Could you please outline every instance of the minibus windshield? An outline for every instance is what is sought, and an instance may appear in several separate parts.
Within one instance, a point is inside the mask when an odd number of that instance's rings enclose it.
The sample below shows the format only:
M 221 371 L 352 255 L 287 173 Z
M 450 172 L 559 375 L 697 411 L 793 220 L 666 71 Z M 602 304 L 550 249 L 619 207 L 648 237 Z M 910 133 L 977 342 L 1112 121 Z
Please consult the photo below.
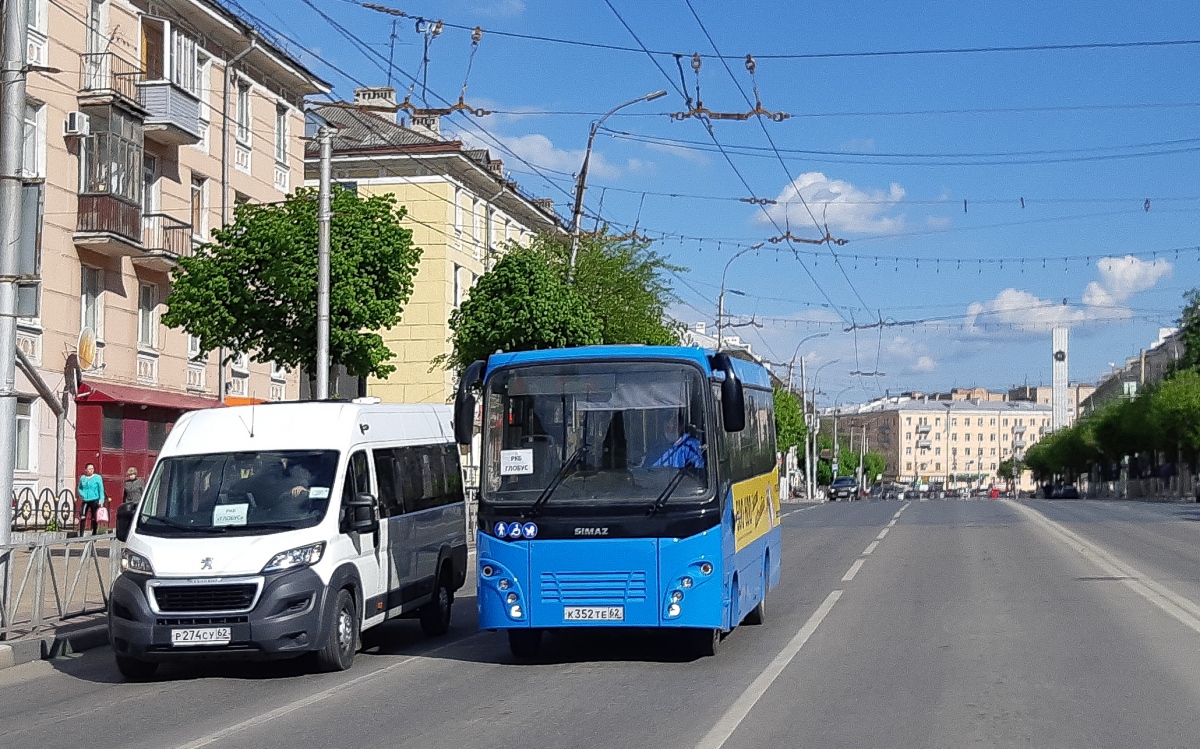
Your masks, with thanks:
M 167 457 L 160 461 L 143 498 L 137 532 L 153 535 L 208 535 L 276 532 L 314 526 L 320 522 L 329 504 L 338 458 L 338 451 L 264 451 Z
M 675 478 L 671 504 L 704 501 L 711 499 L 709 442 L 707 438 L 707 384 L 699 369 L 684 363 L 611 361 L 532 365 L 499 372 L 490 378 L 487 388 L 484 443 L 484 495 L 488 502 L 531 504 L 534 511 L 579 503 L 637 503 L 649 506 Z

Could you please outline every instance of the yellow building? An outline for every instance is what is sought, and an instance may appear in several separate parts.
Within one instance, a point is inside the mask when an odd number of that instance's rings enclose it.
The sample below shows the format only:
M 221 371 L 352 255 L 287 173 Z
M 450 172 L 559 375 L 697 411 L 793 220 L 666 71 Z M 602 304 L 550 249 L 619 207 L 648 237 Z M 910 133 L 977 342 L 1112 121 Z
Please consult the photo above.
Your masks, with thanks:
M 395 94 L 391 88 L 356 89 L 354 103 L 327 105 L 313 110 L 315 118 L 337 129 L 333 142 L 332 180 L 363 195 L 392 194 L 407 211 L 406 223 L 413 231 L 413 244 L 423 249 L 412 294 L 404 309 L 401 323 L 382 334 L 393 354 L 396 370 L 386 380 L 369 379 L 366 392 L 387 402 L 446 403 L 452 398 L 456 383 L 451 373 L 433 364 L 437 356 L 450 353 L 448 319 L 481 274 L 492 266 L 508 241 L 527 243 L 536 233 L 562 230 L 551 201 L 528 198 L 503 173 L 503 162 L 492 159 L 488 151 L 467 149 L 462 142 L 442 139 L 438 116 L 427 116 L 403 124 L 396 122 Z M 306 154 L 306 181 L 315 187 L 318 174 L 317 145 L 311 141 Z M 343 396 L 350 387 L 343 378 L 337 385 Z

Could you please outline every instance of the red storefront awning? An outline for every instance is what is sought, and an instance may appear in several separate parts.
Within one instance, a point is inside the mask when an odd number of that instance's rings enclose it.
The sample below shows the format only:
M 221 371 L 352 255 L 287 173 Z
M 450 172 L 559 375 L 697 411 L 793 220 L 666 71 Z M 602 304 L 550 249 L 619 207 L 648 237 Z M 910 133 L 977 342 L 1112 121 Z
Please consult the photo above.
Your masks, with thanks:
M 222 406 L 220 400 L 137 387 L 104 383 L 85 382 L 80 384 L 79 393 L 75 400 L 85 403 L 123 403 L 165 408 L 184 411 Z

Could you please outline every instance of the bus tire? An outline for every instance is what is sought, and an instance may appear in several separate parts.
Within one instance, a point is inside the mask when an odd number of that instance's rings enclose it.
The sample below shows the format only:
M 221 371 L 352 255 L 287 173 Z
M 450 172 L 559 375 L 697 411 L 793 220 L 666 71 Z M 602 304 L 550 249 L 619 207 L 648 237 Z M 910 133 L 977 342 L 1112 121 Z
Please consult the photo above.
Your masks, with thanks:
M 159 663 L 152 661 L 147 661 L 117 654 L 115 658 L 117 667 L 122 676 L 131 681 L 140 681 L 147 680 L 154 676 L 158 668 Z
M 508 636 L 510 651 L 517 659 L 531 659 L 536 658 L 540 651 L 543 637 L 542 631 L 538 629 L 508 629 Z
M 714 656 L 718 653 L 723 637 L 723 631 L 719 628 L 713 628 L 711 629 L 697 629 L 691 630 L 692 649 L 698 657 L 710 657 Z
M 766 600 L 765 591 L 764 596 L 758 603 L 746 616 L 742 623 L 749 625 L 761 625 L 765 623 L 766 617 L 766 610 L 765 606 Z
M 438 581 L 436 589 L 430 602 L 421 607 L 419 616 L 422 629 L 425 635 L 429 637 L 436 637 L 444 634 L 449 630 L 451 621 L 453 598 L 451 578 L 451 571 L 449 565 L 444 565 Z
M 353 597 L 349 591 L 343 588 L 336 595 L 325 643 L 316 654 L 317 668 L 324 672 L 347 671 L 352 665 L 359 642 L 359 624 L 357 612 Z

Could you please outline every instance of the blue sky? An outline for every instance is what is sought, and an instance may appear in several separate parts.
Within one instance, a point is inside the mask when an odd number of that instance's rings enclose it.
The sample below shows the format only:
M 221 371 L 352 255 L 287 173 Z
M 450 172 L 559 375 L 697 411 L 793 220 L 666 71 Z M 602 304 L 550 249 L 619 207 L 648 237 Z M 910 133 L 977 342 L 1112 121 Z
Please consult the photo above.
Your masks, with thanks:
M 686 109 L 675 59 L 645 54 L 504 37 L 502 32 L 638 47 L 606 1 L 476 0 L 381 2 L 409 13 L 485 30 L 470 73 L 467 102 L 499 112 L 477 120 L 458 113 L 442 122 L 444 130 L 491 149 L 527 192 L 552 198 L 565 217 L 593 113 L 660 88 L 670 95 L 611 116 L 595 143 L 586 208 L 624 230 L 636 223 L 672 261 L 689 269 L 674 283 L 680 300 L 670 312 L 683 322 L 714 321 L 722 271 L 738 249 L 767 242 L 729 265 L 727 307 L 738 334 L 771 360 L 790 361 L 802 338 L 827 333 L 798 347 L 813 368 L 828 363 L 820 383 L 826 401 L 849 386 L 842 402 L 907 390 L 1049 382 L 1051 324 L 1071 325 L 1071 378 L 1091 382 L 1150 342 L 1178 317 L 1183 291 L 1200 285 L 1200 134 L 1196 130 L 1200 44 L 967 53 L 771 58 L 786 55 L 1200 40 L 1200 2 L 1090 3 L 1082 16 L 1076 3 L 850 2 L 832 6 L 790 2 L 690 2 L 733 71 L 705 56 L 699 75 L 701 99 L 710 111 L 746 111 L 752 81 L 740 56 L 753 53 L 762 107 L 791 114 L 785 121 L 713 121 L 711 131 L 737 169 L 736 174 L 699 120 L 667 117 Z M 240 0 L 243 9 L 288 39 L 282 41 L 348 99 L 356 83 L 384 85 L 393 19 L 349 0 L 313 0 L 316 5 L 368 45 L 370 55 L 300 1 Z M 649 49 L 680 53 L 688 93 L 695 96 L 691 54 L 714 52 L 685 0 L 643 3 L 609 0 Z M 430 44 L 429 101 L 458 98 L 471 50 L 470 30 L 448 27 Z M 408 18 L 396 24 L 394 83 L 402 95 L 421 67 L 422 39 Z M 796 238 L 822 236 L 810 213 L 845 245 L 833 247 L 766 241 L 788 229 Z M 881 320 L 886 327 L 845 332 L 845 327 Z M 781 201 L 764 207 L 737 200 L 751 197 Z M 887 373 L 880 377 L 851 376 L 850 371 Z

